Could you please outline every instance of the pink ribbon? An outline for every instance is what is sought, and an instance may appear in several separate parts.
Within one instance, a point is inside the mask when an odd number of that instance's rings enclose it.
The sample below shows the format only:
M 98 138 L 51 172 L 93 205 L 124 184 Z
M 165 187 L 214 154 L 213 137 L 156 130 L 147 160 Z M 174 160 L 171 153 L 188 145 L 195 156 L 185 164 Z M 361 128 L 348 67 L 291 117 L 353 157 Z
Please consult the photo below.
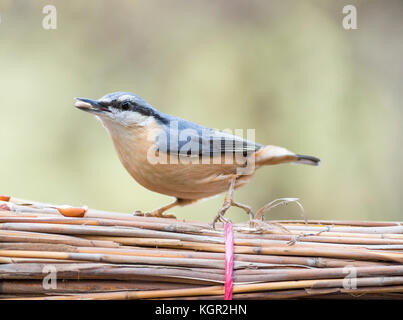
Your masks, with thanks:
M 233 235 L 232 226 L 231 222 L 226 222 L 224 230 L 225 232 L 225 277 L 224 296 L 224 300 L 232 300 L 233 282 L 233 273 L 234 251 L 234 242 Z

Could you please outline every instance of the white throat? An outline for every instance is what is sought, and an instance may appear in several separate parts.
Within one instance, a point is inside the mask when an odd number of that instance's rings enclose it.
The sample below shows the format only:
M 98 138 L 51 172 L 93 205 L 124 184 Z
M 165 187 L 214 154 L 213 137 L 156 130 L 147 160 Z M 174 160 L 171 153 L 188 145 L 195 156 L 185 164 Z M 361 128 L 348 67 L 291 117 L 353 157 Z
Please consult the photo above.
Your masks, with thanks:
M 112 110 L 111 112 L 97 117 L 106 127 L 111 126 L 115 126 L 132 127 L 134 126 L 143 127 L 148 125 L 154 121 L 153 117 L 140 114 L 140 113 L 132 111 L 118 111 Z

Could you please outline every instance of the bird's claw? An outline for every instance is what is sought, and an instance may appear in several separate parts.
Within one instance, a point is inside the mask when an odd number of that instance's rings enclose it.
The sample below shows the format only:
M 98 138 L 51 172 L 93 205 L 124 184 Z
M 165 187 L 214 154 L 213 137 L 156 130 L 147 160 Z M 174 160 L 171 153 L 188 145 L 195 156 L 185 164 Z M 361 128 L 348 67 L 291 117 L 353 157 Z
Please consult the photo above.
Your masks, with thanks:
M 224 213 L 226 213 L 221 211 L 223 210 L 220 210 L 220 211 L 214 219 L 212 223 L 212 228 L 215 229 L 215 226 L 217 222 L 222 222 L 223 224 L 232 222 L 228 219 L 224 217 Z

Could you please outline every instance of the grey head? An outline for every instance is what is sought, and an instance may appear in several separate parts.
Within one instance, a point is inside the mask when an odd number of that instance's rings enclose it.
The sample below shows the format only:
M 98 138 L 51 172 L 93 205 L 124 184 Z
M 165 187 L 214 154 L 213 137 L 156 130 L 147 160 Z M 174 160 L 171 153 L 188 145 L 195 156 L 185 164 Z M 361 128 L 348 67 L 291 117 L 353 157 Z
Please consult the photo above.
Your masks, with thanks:
M 141 97 L 129 92 L 115 92 L 106 95 L 97 100 L 94 100 L 86 98 L 76 98 L 77 101 L 75 105 L 78 109 L 92 113 L 102 119 L 107 119 L 118 122 L 125 126 L 136 125 L 143 125 L 151 118 L 166 125 L 169 121 L 165 115 L 154 108 Z

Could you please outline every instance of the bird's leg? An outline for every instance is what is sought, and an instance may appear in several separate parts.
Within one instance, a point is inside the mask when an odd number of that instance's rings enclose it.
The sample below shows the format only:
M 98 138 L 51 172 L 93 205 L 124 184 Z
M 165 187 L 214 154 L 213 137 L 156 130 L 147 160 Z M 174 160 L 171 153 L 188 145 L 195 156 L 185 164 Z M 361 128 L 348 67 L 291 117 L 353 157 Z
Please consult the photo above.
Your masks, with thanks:
M 176 217 L 172 214 L 166 214 L 164 215 L 163 213 L 171 208 L 176 206 L 180 204 L 180 200 L 176 199 L 175 201 L 169 204 L 154 210 L 153 211 L 148 213 L 144 213 L 140 211 L 136 211 L 134 214 L 134 215 L 141 216 L 152 217 L 167 218 L 171 218 L 176 219 Z
M 232 206 L 234 206 L 238 207 L 242 209 L 248 214 L 249 214 L 250 218 L 253 219 L 253 213 L 250 207 L 246 205 L 236 202 L 233 200 L 233 196 L 235 187 L 236 178 L 233 178 L 230 183 L 223 205 L 219 211 L 212 224 L 214 228 L 217 221 L 226 222 L 228 222 L 228 219 L 224 218 L 224 215 L 228 209 Z
M 215 225 L 217 221 L 226 222 L 228 222 L 228 219 L 224 218 L 224 215 L 227 210 L 231 207 L 231 203 L 233 195 L 236 178 L 235 178 L 231 180 L 229 188 L 225 197 L 223 205 L 220 209 L 217 215 L 214 219 L 212 225 L 214 229 L 215 227 Z

